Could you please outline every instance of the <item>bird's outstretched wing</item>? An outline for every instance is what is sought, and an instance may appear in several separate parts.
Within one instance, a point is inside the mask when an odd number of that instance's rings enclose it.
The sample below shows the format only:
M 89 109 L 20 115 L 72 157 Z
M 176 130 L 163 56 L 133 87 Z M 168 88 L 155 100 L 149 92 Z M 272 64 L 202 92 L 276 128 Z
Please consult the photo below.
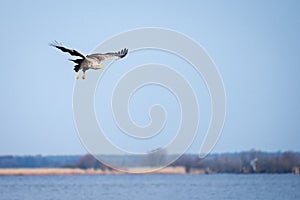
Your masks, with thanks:
M 54 43 L 49 43 L 49 45 L 61 50 L 61 51 L 66 52 L 72 55 L 73 56 L 78 56 L 82 58 L 85 58 L 85 55 L 77 51 L 78 50 L 69 49 L 65 47 L 64 47 L 56 41 L 52 42 Z
M 125 48 L 120 51 L 118 52 L 111 52 L 103 54 L 98 53 L 94 54 L 88 55 L 85 57 L 96 59 L 100 62 L 99 63 L 102 61 L 115 59 L 119 59 L 125 57 L 127 55 L 128 51 L 129 50 Z

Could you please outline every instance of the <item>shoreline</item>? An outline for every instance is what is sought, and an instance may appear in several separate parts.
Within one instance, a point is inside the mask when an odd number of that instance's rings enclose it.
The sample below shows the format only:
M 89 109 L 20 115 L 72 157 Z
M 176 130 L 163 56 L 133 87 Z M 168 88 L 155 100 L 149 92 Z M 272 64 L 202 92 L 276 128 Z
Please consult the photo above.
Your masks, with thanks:
M 99 169 L 95 169 L 65 168 L 0 168 L 0 177 L 3 176 L 60 176 L 83 175 L 122 175 L 131 174 L 135 175 L 150 174 L 181 175 L 194 174 L 218 174 L 211 171 L 209 172 L 205 170 L 201 169 L 191 169 L 188 174 L 183 167 L 168 167 L 156 170 L 156 168 L 144 167 L 145 168 L 139 167 L 141 168 L 129 168 L 127 172 L 123 171 L 115 170 L 109 170 L 107 169 L 103 170 Z M 235 174 L 258 174 L 256 173 L 232 173 Z M 292 174 L 299 175 L 299 173 L 282 173 L 284 174 Z M 273 173 L 265 173 L 268 174 L 275 174 Z
M 68 168 L 0 168 L 0 176 L 23 176 L 46 175 L 44 176 L 51 175 L 105 175 L 124 174 L 128 174 L 130 173 L 116 170 L 112 170 L 90 169 Z M 205 174 L 204 170 L 193 170 L 189 173 L 186 173 L 185 168 L 183 167 L 168 167 L 157 170 L 154 169 L 156 168 L 148 168 L 144 167 L 146 168 L 129 168 L 129 171 L 135 172 L 130 174 Z M 149 171 L 147 172 L 144 171 Z

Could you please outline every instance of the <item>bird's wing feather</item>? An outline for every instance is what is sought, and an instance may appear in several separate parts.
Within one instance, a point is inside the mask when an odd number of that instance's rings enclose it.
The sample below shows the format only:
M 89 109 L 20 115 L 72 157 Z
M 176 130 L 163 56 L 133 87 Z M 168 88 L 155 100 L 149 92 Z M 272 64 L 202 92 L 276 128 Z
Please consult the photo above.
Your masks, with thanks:
M 84 58 L 85 58 L 85 55 L 76 50 L 72 49 L 67 49 L 69 48 L 64 47 L 57 42 L 56 41 L 52 43 L 49 43 L 49 45 L 54 47 L 64 52 L 66 52 L 72 55 L 73 56 L 78 56 Z
M 127 55 L 128 51 L 129 50 L 125 48 L 120 51 L 118 52 L 111 52 L 103 54 L 98 53 L 89 55 L 86 56 L 89 58 L 97 59 L 99 63 L 100 62 L 107 60 L 119 59 L 125 57 Z

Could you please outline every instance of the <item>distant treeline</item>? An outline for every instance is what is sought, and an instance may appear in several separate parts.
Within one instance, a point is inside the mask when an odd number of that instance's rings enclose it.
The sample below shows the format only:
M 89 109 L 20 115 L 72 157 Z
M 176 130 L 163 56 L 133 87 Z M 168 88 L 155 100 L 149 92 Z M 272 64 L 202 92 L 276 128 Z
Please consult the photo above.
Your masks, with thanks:
M 0 168 L 52 168 L 61 167 L 68 164 L 77 162 L 82 156 L 43 156 L 39 155 L 33 156 L 16 156 L 9 155 L 5 156 L 0 156 Z
M 209 173 L 299 173 L 300 163 L 300 154 L 293 152 L 287 152 L 269 153 L 258 151 L 248 151 L 246 152 L 234 153 L 212 154 L 204 159 L 200 159 L 195 155 L 185 155 L 181 156 L 178 160 L 171 164 L 171 166 L 184 166 L 187 173 L 192 169 L 202 169 Z
M 187 173 L 191 172 L 193 169 L 198 170 L 202 170 L 206 173 L 299 173 L 300 163 L 300 153 L 292 152 L 283 152 L 271 153 L 251 150 L 253 151 L 248 151 L 236 153 L 211 154 L 204 159 L 200 159 L 197 155 L 191 154 L 186 154 L 182 156 L 170 165 L 171 166 L 175 167 L 179 166 L 184 167 Z M 88 168 L 101 169 L 110 169 L 97 160 L 92 155 L 88 154 L 83 156 L 5 156 L 0 156 L 0 168 L 56 168 L 60 167 L 88 169 Z M 121 156 L 110 156 L 116 160 L 120 159 L 124 163 L 125 161 L 133 166 L 139 162 L 143 162 L 143 166 L 155 166 L 155 162 L 159 159 L 160 160 L 165 158 L 169 155 L 158 154 L 160 155 L 151 154 L 148 159 L 140 160 L 134 156 L 125 158 Z

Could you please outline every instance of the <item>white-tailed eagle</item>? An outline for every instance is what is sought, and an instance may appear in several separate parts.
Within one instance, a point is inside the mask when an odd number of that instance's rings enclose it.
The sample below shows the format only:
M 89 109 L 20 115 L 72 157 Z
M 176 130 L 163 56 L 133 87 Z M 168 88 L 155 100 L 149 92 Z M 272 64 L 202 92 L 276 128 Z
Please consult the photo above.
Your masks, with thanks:
M 104 53 L 106 54 L 99 53 L 87 55 L 86 56 L 78 51 L 64 47 L 62 45 L 55 41 L 55 42 L 48 44 L 64 52 L 66 52 L 72 55 L 73 56 L 77 56 L 81 58 L 73 59 L 68 59 L 76 64 L 74 68 L 75 72 L 77 73 L 76 76 L 77 80 L 80 76 L 80 71 L 81 69 L 83 73 L 82 78 L 83 79 L 87 78 L 85 72 L 90 69 L 94 69 L 95 70 L 99 69 L 103 69 L 103 66 L 100 65 L 101 62 L 107 60 L 119 59 L 124 57 L 128 54 L 128 49 L 125 48 L 118 52 L 114 52 Z

